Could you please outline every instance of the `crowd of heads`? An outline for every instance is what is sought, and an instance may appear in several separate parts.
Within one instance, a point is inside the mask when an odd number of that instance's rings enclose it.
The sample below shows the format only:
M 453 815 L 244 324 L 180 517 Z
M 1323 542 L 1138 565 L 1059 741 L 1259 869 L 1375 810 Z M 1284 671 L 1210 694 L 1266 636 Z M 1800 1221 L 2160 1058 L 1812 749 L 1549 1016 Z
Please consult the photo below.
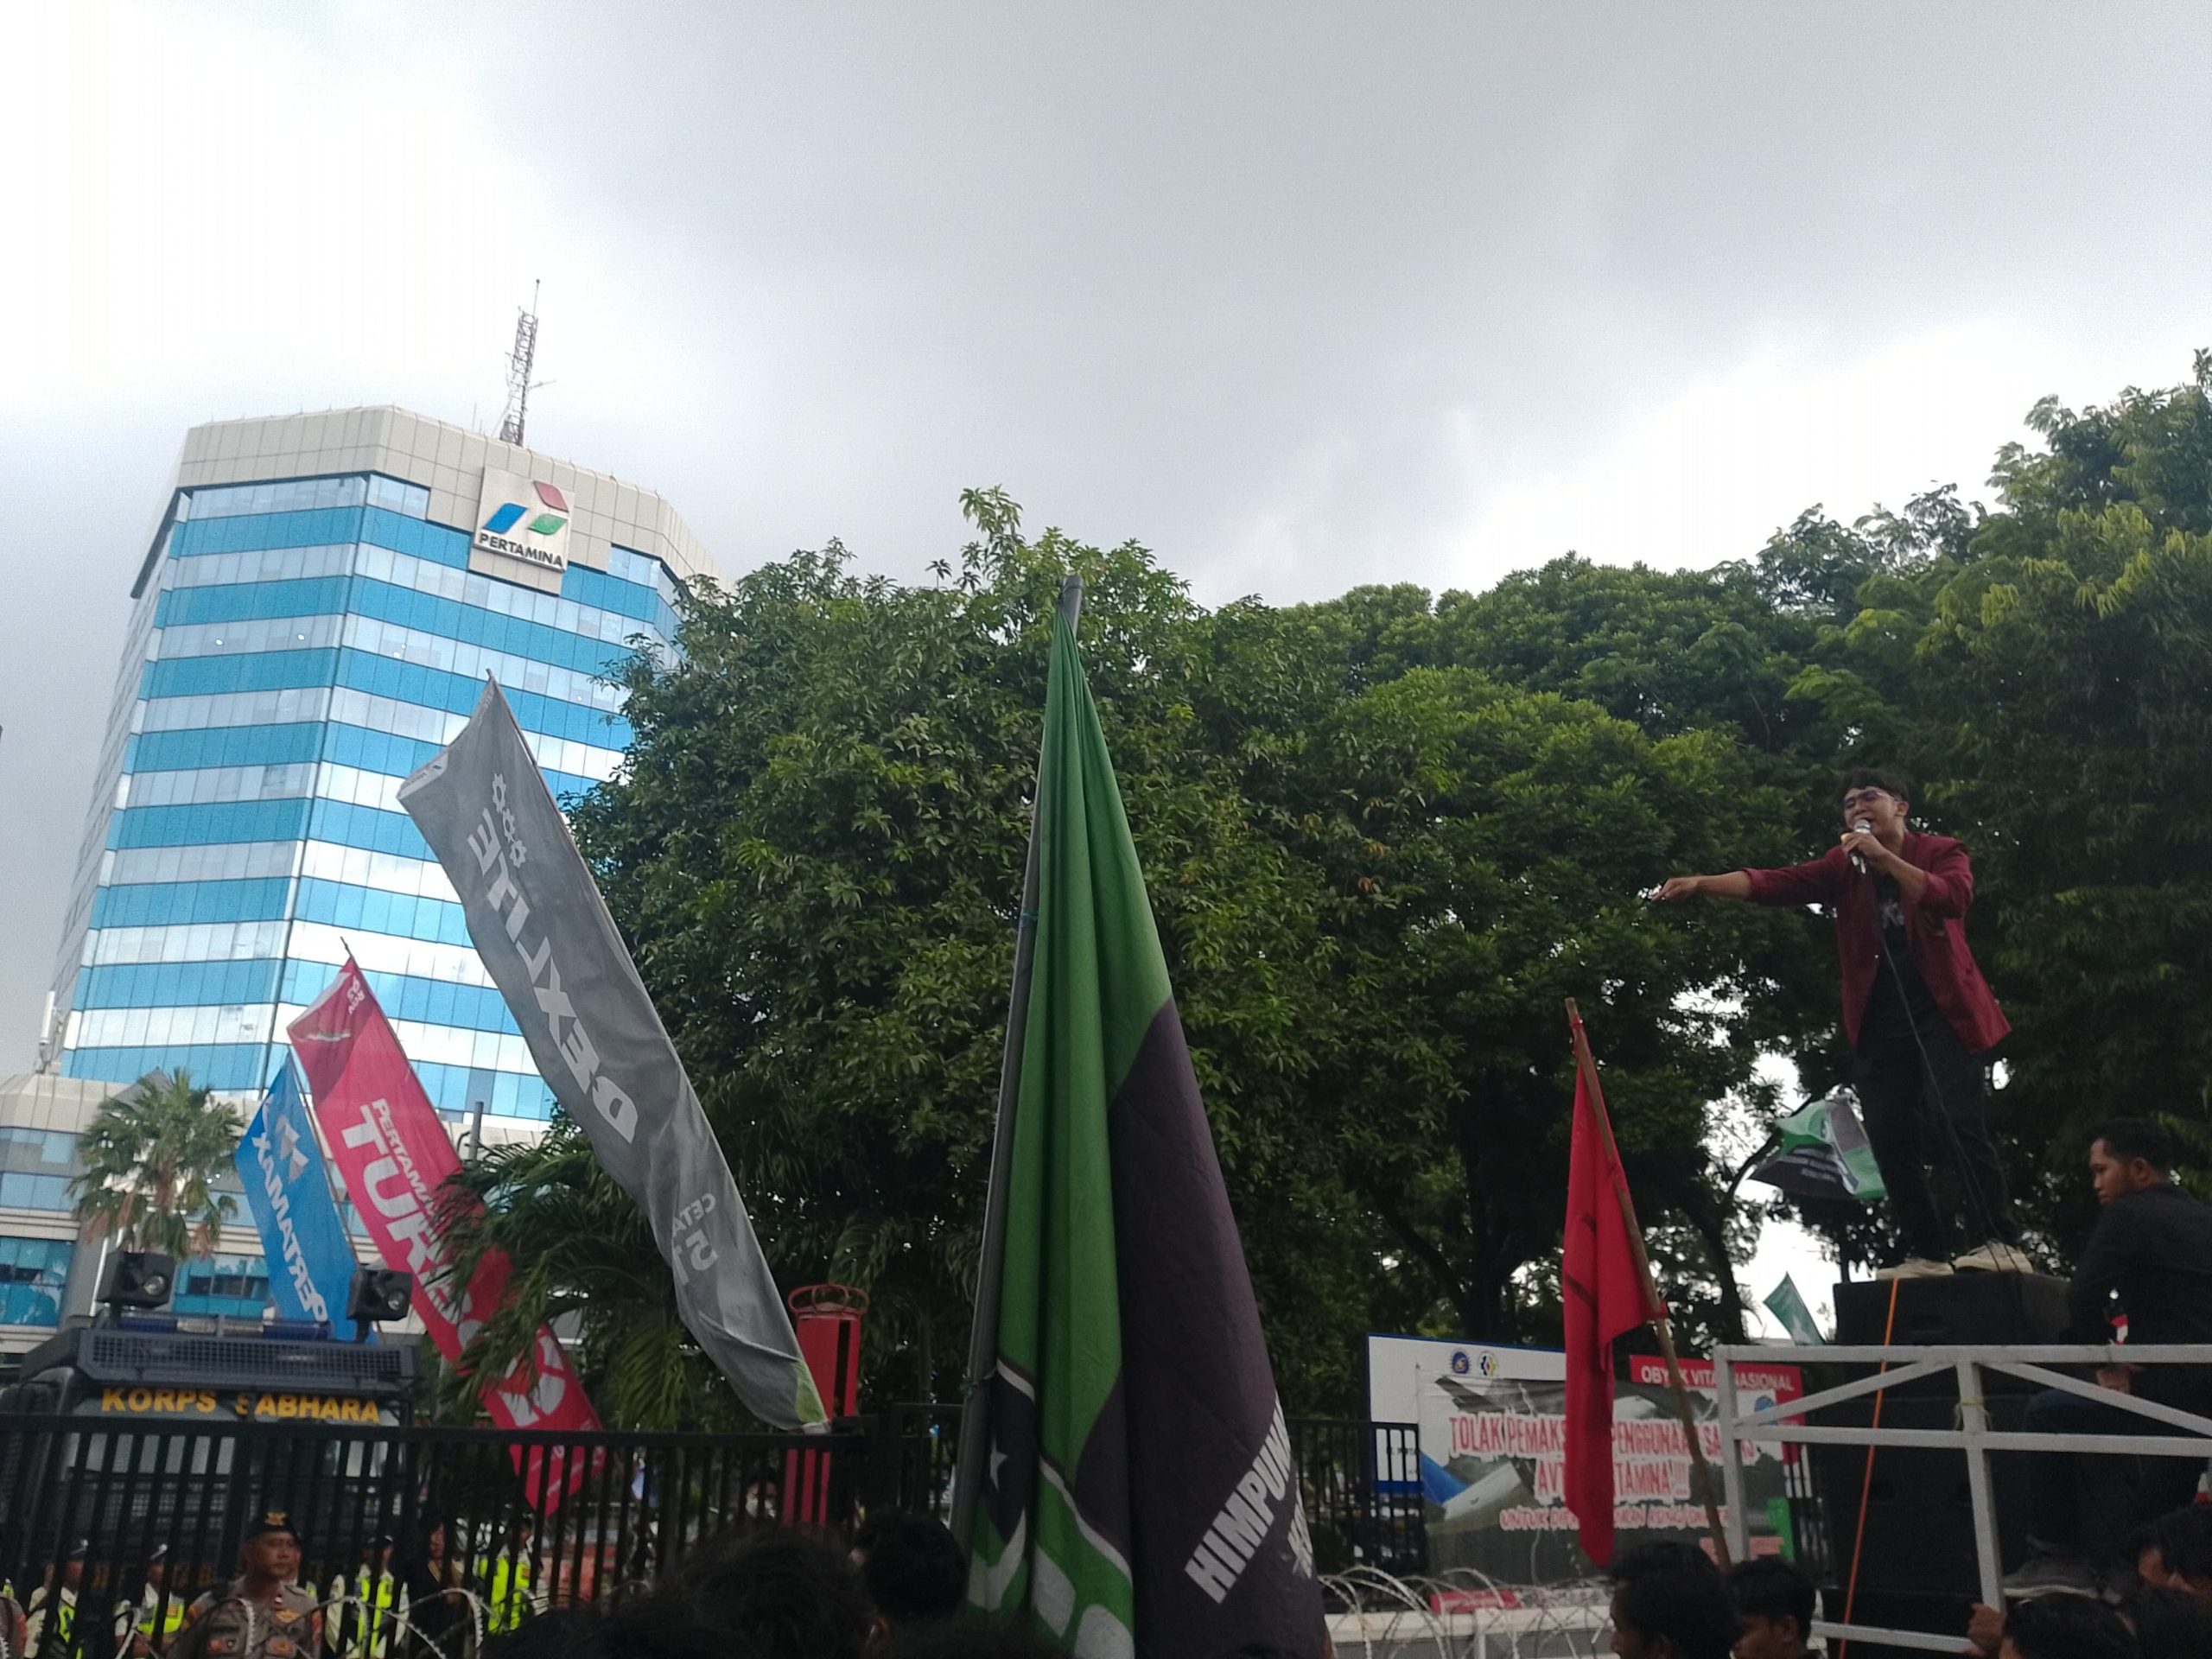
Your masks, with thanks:
M 692 1548 L 653 1582 L 629 1580 L 612 1605 L 558 1604 L 489 1624 L 477 1659 L 1044 1659 L 1060 1651 L 1021 1621 L 990 1619 L 966 1607 L 967 1562 L 948 1527 L 932 1517 L 893 1513 L 869 1516 L 848 1544 L 831 1535 L 758 1521 Z M 229 1593 L 251 1597 L 300 1592 L 302 1539 L 283 1514 L 270 1511 L 244 1529 Z M 417 1638 L 432 1636 L 423 1615 L 447 1580 L 434 1571 L 443 1556 L 443 1525 L 434 1525 L 416 1569 L 431 1568 L 422 1586 L 433 1593 L 410 1610 Z M 15 1599 L 0 1594 L 0 1656 L 25 1656 L 27 1620 Z M 84 1572 L 89 1545 L 61 1550 L 42 1587 L 74 1595 Z M 365 1574 L 381 1574 L 393 1558 L 392 1539 L 381 1535 L 365 1540 L 359 1554 Z M 531 1525 L 525 1516 L 505 1529 L 501 1548 L 518 1557 L 529 1550 Z M 160 1593 L 167 1549 L 156 1549 L 145 1573 L 149 1591 Z M 90 1641 L 53 1643 L 55 1658 L 106 1651 Z M 429 1659 L 450 1650 L 435 1638 L 404 1644 Z
M 848 1545 L 825 1534 L 760 1523 L 695 1548 L 651 1586 L 639 1586 L 607 1610 L 584 1604 L 553 1607 L 487 1637 L 479 1659 L 1047 1659 L 1059 1651 L 1023 1620 L 988 1618 L 966 1606 L 967 1563 L 951 1532 L 935 1518 L 893 1513 L 869 1517 Z M 1819 1599 L 1812 1580 L 1781 1557 L 1758 1557 L 1723 1573 L 1699 1543 L 1661 1541 L 1625 1551 L 1611 1567 L 1611 1649 L 1618 1659 L 1805 1659 L 1813 1647 Z M 2177 1659 L 2212 1656 L 2212 1504 L 2191 1504 L 2144 1527 L 2131 1542 L 2135 1586 L 2119 1601 L 2063 1593 L 1976 1611 L 1963 1650 L 1990 1659 Z M 300 1569 L 300 1540 L 281 1517 L 248 1529 L 239 1560 L 245 1579 L 289 1583 Z M 391 1555 L 389 1537 L 369 1539 L 363 1558 L 378 1570 Z M 58 1564 L 60 1586 L 83 1560 L 80 1548 Z M 1257 1648 L 1211 1659 L 1282 1659 Z M 159 1585 L 163 1550 L 149 1563 L 148 1586 Z M 527 1533 L 509 1533 L 509 1548 L 527 1547 Z
M 1964 1646 L 1986 1659 L 2202 1659 L 2212 1655 L 2212 1504 L 2192 1504 L 2145 1528 L 2135 1541 L 2136 1585 L 2117 1600 L 2063 1593 L 2012 1603 L 2006 1610 L 1978 1608 Z M 1697 1544 L 1658 1541 L 1623 1553 L 1611 1567 L 1612 1651 L 1621 1659 L 1801 1659 L 1812 1649 L 1817 1599 L 1815 1584 L 1795 1567 L 1774 1556 L 1740 1563 L 1725 1575 Z
M 486 1643 L 481 1659 L 1044 1659 L 1059 1651 L 1018 1622 L 992 1620 L 965 1609 L 965 1560 L 949 1530 L 935 1519 L 893 1514 L 869 1519 L 849 1548 L 801 1530 L 777 1527 L 734 1535 L 696 1548 L 647 1592 L 628 1596 L 607 1613 L 579 1605 L 543 1613 Z

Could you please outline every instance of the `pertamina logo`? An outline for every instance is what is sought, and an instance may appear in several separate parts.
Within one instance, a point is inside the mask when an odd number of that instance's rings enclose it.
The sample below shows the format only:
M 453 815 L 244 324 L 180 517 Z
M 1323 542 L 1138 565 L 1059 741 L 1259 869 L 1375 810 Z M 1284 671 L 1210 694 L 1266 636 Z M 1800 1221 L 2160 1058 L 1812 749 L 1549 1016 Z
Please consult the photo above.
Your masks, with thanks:
M 563 527 L 569 510 L 564 497 L 556 486 L 534 480 L 531 488 L 546 511 L 539 512 L 526 527 L 530 534 L 548 537 Z M 483 529 L 495 535 L 505 536 L 530 509 L 521 504 L 511 501 L 500 505 L 486 521 Z
M 480 526 L 474 539 L 474 549 L 557 571 L 567 563 L 567 538 L 573 512 L 564 491 L 551 482 L 519 477 L 487 467 L 480 504 Z

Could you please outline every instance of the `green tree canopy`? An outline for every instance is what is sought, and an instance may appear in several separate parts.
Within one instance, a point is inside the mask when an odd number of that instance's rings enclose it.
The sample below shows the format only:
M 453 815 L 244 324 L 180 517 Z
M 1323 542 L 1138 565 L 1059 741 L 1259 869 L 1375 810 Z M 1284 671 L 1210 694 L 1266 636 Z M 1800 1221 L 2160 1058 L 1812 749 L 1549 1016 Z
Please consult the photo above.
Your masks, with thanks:
M 770 566 L 689 605 L 677 661 L 631 670 L 627 712 L 639 734 L 625 774 L 578 805 L 575 827 L 695 1079 L 784 1281 L 838 1278 L 868 1288 L 870 1381 L 892 1396 L 951 1389 L 964 1344 L 1052 601 L 1064 570 L 1085 576 L 1084 645 L 1196 1060 L 1291 1398 L 1344 1407 L 1358 1329 L 1433 1320 L 1495 1338 L 1546 1329 L 1541 1264 L 1555 1249 L 1570 1084 L 1560 997 L 1578 994 L 1617 1075 L 1625 1147 L 1651 1206 L 1694 1217 L 1692 1257 L 1724 1321 L 1736 1317 L 1702 1128 L 1709 1101 L 1746 1079 L 1758 1046 L 1738 996 L 1741 953 L 1789 922 L 1749 913 L 1694 934 L 1643 907 L 1637 893 L 1676 863 L 1782 852 L 1794 803 L 1761 782 L 1733 736 L 1690 730 L 1658 737 L 1588 702 L 1513 689 L 1465 668 L 1416 668 L 1363 688 L 1329 617 L 1246 604 L 1206 613 L 1141 550 L 1020 538 L 1005 503 L 986 499 L 957 578 L 919 589 L 852 576 L 836 548 Z M 473 1176 L 492 1204 L 476 1239 L 509 1249 L 524 1296 L 498 1335 L 571 1308 L 584 1317 L 587 1367 L 621 1418 L 708 1421 L 728 1408 L 682 1337 L 651 1241 L 568 1128 L 542 1144 L 491 1155 Z
M 2044 447 L 2007 446 L 1995 467 L 1999 507 L 1946 545 L 1922 548 L 1859 588 L 1853 609 L 1829 625 L 1796 690 L 1861 734 L 1862 748 L 1902 764 L 1918 781 L 1917 809 L 1974 849 L 1980 889 L 1972 937 L 2013 1023 L 1996 1123 L 2031 1209 L 2062 1249 L 2080 1236 L 2090 1212 L 2077 1167 L 2099 1117 L 2148 1112 L 2166 1116 L 2202 1166 L 2212 1161 L 2206 1106 L 2212 1072 L 2212 368 L 2200 353 L 2193 384 L 2159 392 L 2129 391 L 2110 405 L 2076 413 L 2047 399 L 2030 416 Z
M 856 576 L 834 543 L 690 597 L 675 660 L 638 659 L 626 677 L 635 744 L 623 774 L 579 804 L 575 828 L 700 1091 L 785 1284 L 840 1278 L 871 1292 L 867 1382 L 880 1399 L 950 1393 L 964 1343 L 1053 598 L 1064 571 L 1086 578 L 1084 646 L 1291 1408 L 1352 1409 L 1357 1333 L 1390 1327 L 1525 1340 L 1552 1333 L 1570 1077 L 1560 1000 L 1580 999 L 1606 1077 L 1631 1179 L 1691 1332 L 1733 1332 L 1741 1312 L 1725 1257 L 1746 1237 L 1747 1216 L 1711 1147 L 1721 1117 L 1787 1109 L 1752 1073 L 1760 1053 L 1790 1055 L 1813 1091 L 1844 1075 L 1832 947 L 1820 917 L 1736 906 L 1655 912 L 1636 895 L 1665 873 L 1809 857 L 1834 836 L 1832 782 L 1850 764 L 1900 765 L 1920 779 L 1920 816 L 1969 842 L 1981 880 L 1970 935 L 2015 1023 L 1996 1120 L 2030 1211 L 2061 1252 L 2079 1238 L 2079 1134 L 2094 1114 L 2153 1107 L 2203 1136 L 2212 976 L 2212 418 L 2202 365 L 2195 384 L 2082 412 L 2038 405 L 2036 444 L 1999 454 L 1992 511 L 1942 487 L 1847 524 L 1810 509 L 1751 556 L 1699 572 L 1556 559 L 1478 594 L 1372 586 L 1317 605 L 1201 607 L 1142 550 L 1024 536 L 1003 492 L 963 498 L 981 537 L 923 588 Z M 492 1203 L 477 1239 L 511 1249 L 524 1296 L 499 1340 L 569 1308 L 583 1316 L 587 1371 L 620 1421 L 723 1421 L 734 1410 L 683 1338 L 649 1235 L 571 1129 L 482 1160 L 471 1176 Z M 1888 1230 L 1879 1215 L 1808 1214 L 1863 1257 Z

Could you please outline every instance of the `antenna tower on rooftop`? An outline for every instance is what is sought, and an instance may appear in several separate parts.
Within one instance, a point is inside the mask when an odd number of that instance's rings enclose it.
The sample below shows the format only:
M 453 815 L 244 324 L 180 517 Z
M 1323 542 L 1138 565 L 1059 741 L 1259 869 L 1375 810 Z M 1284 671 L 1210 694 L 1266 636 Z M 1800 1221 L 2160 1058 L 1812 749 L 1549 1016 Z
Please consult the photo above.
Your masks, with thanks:
M 537 310 L 539 284 L 534 281 L 532 306 L 518 312 L 513 346 L 508 358 L 507 391 L 499 431 L 500 441 L 518 446 L 524 446 L 528 396 L 536 385 L 531 379 L 538 323 Z

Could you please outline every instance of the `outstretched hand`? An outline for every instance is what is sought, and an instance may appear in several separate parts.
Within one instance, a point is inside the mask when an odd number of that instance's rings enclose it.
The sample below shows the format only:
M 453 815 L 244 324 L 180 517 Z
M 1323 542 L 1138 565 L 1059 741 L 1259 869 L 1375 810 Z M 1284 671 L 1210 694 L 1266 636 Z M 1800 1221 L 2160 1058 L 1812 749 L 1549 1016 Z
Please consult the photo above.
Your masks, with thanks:
M 1676 902 L 1694 897 L 1700 893 L 1704 878 L 1695 875 L 1681 875 L 1669 878 L 1650 893 L 1650 898 L 1656 902 Z

